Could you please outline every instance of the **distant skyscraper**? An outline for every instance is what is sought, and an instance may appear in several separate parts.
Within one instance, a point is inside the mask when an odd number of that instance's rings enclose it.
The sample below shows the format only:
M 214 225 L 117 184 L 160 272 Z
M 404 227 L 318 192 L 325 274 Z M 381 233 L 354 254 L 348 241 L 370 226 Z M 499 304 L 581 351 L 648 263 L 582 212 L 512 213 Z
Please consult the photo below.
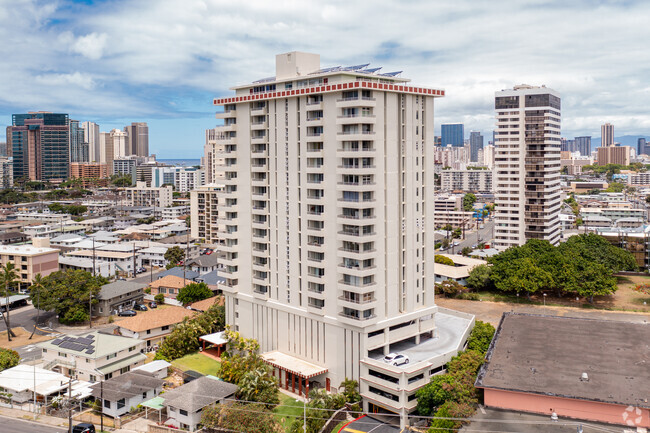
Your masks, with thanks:
M 454 147 L 460 147 L 464 146 L 464 125 L 461 123 L 454 124 L 441 124 L 441 145 L 444 146 L 451 145 Z
M 604 123 L 606 124 L 601 125 L 601 147 L 607 147 L 614 146 L 614 126 L 609 123 Z
M 88 160 L 91 162 L 100 162 L 101 158 L 100 147 L 100 137 L 99 139 L 100 130 L 99 125 L 93 122 L 86 121 L 81 124 L 84 130 L 84 140 L 88 145 Z
M 127 134 L 127 155 L 149 156 L 149 143 L 148 126 L 146 122 L 141 122 L 135 123 L 134 121 L 130 126 L 126 126 L 124 130 Z
M 560 140 L 561 144 L 561 151 L 570 151 L 568 145 L 568 140 L 565 138 L 563 137 L 562 136 Z
M 575 151 L 579 151 L 581 156 L 589 156 L 591 153 L 591 136 L 583 136 L 579 137 L 575 137 Z
M 478 158 L 479 150 L 483 150 L 483 136 L 479 133 L 481 132 L 473 131 L 470 134 L 470 162 L 479 162 Z
M 5 142 L 0 142 L 0 157 L 4 157 L 8 156 L 7 153 L 7 143 Z
M 646 154 L 647 154 L 647 143 L 646 138 L 639 138 L 637 142 L 637 155 Z
M 110 133 L 113 143 L 113 159 L 122 158 L 130 155 L 128 147 L 127 137 L 127 133 L 118 129 L 113 129 Z
M 502 249 L 523 244 L 529 239 L 543 239 L 557 246 L 560 236 L 559 212 L 560 208 L 560 144 L 561 101 L 558 93 L 548 88 L 520 85 L 511 90 L 504 90 L 496 93 L 495 103 L 496 117 L 499 132 L 496 143 L 495 170 L 496 174 L 495 200 L 497 207 L 495 237 L 495 248 Z
M 576 143 L 575 139 L 570 139 L 572 140 L 567 140 L 566 146 L 567 144 L 567 150 L 570 152 L 575 152 L 576 150 Z
M 68 178 L 69 172 L 69 121 L 68 114 L 43 112 L 31 112 L 26 114 L 13 114 L 12 119 L 12 126 L 8 128 L 11 138 L 13 159 L 14 179 L 43 180 L 64 180 Z
M 89 148 L 88 144 L 85 140 L 85 135 L 83 127 L 80 126 L 80 122 L 76 120 L 69 120 L 70 128 L 70 163 L 81 163 L 89 161 Z

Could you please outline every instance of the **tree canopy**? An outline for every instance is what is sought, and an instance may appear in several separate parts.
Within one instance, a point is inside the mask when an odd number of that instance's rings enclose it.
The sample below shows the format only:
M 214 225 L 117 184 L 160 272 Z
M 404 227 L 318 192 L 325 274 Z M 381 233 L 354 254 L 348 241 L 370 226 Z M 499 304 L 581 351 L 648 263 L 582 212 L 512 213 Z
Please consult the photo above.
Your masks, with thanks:
M 155 360 L 161 359 L 169 361 L 182 357 L 199 349 L 199 337 L 208 334 L 223 330 L 225 325 L 225 312 L 224 307 L 216 303 L 204 312 L 190 318 L 186 317 L 182 322 L 178 324 L 167 338 L 162 343 L 159 349 L 156 353 Z
M 434 262 L 437 263 L 446 265 L 451 266 L 455 266 L 455 264 L 452 259 L 442 255 L 434 255 Z
M 207 432 L 218 431 L 226 431 L 256 433 L 284 433 L 282 426 L 277 422 L 273 413 L 262 404 L 249 404 L 237 402 L 233 404 L 215 405 L 209 406 L 203 409 L 201 415 L 201 423 Z
M 468 193 L 463 196 L 463 207 L 464 211 L 469 212 L 473 210 L 473 206 L 477 200 L 477 197 L 472 193 Z
M 169 248 L 164 255 L 164 259 L 167 260 L 172 267 L 177 265 L 184 257 L 184 253 L 182 249 L 177 245 Z
M 10 349 L 0 348 L 0 371 L 17 366 L 20 361 L 20 355 L 15 351 Z
M 215 295 L 213 293 L 205 283 L 197 283 L 193 282 L 180 289 L 176 299 L 183 304 L 187 304 L 209 298 Z
M 33 303 L 37 302 L 38 291 L 40 294 L 40 309 L 44 311 L 54 311 L 59 317 L 59 321 L 64 324 L 77 323 L 88 320 L 90 296 L 92 292 L 92 303 L 96 305 L 101 286 L 107 283 L 107 279 L 101 276 L 94 276 L 89 272 L 81 270 L 67 270 L 56 272 L 42 278 L 42 288 L 30 287 L 30 298 Z

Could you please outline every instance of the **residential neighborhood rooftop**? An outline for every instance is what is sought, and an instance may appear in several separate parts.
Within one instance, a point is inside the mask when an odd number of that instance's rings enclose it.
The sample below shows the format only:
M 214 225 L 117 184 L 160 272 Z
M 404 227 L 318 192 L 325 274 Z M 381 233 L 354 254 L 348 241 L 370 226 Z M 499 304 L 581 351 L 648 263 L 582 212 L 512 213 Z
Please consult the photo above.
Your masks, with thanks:
M 553 316 L 543 316 L 505 312 L 487 355 L 487 360 L 480 372 L 476 383 L 477 387 L 514 391 L 650 408 L 650 325 L 636 323 Z M 587 374 L 589 380 L 581 380 L 583 373 Z
M 193 413 L 200 409 L 232 395 L 238 390 L 237 385 L 203 376 L 177 388 L 166 392 L 163 396 L 166 406 L 170 406 Z
M 178 277 L 173 275 L 169 275 L 152 282 L 148 285 L 153 288 L 166 287 L 176 288 L 179 289 L 184 287 L 189 283 L 193 282 L 190 278 L 186 278 Z
M 96 331 L 91 333 L 75 337 L 71 336 L 64 336 L 37 344 L 37 347 L 48 350 L 65 353 L 92 359 L 104 358 L 108 355 L 137 346 L 141 341 L 132 338 L 103 333 Z
M 170 326 L 182 322 L 185 317 L 190 317 L 196 314 L 196 312 L 179 306 L 168 306 L 164 308 L 154 309 L 139 313 L 135 316 L 126 318 L 115 322 L 118 328 L 123 328 L 135 332 L 142 332 L 147 330 L 159 328 L 165 326 Z
M 140 283 L 136 283 L 129 281 L 116 281 L 102 286 L 99 294 L 96 298 L 103 300 L 108 299 L 112 299 L 118 296 L 124 295 L 128 293 L 142 289 L 143 289 L 148 285 Z
M 97 383 L 92 386 L 92 395 L 97 398 L 101 398 L 111 401 L 116 401 L 123 398 L 126 399 L 142 394 L 156 388 L 161 387 L 164 381 L 155 377 L 152 373 L 140 370 L 133 370 L 104 381 L 103 384 Z

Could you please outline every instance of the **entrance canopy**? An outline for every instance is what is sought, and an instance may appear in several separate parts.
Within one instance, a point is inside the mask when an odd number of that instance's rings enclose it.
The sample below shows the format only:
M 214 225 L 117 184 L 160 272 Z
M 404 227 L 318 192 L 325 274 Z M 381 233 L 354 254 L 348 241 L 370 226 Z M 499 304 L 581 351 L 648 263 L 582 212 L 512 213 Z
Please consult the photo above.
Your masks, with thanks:
M 303 378 L 308 379 L 328 372 L 328 368 L 321 367 L 298 358 L 278 351 L 272 351 L 261 355 L 261 358 L 267 363 L 273 366 Z
M 221 345 L 228 343 L 224 335 L 225 334 L 222 330 L 222 332 L 219 332 L 211 334 L 204 335 L 200 337 L 199 336 L 199 340 L 218 346 Z

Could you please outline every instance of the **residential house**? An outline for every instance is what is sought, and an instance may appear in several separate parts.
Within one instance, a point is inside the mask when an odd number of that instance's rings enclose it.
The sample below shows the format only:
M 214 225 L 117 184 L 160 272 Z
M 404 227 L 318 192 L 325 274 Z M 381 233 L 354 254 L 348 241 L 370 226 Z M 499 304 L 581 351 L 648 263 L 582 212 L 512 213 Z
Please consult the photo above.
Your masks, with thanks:
M 69 269 L 76 270 L 82 270 L 102 276 L 107 278 L 115 275 L 116 268 L 114 263 L 107 262 L 99 260 L 95 260 L 84 258 L 63 256 L 59 256 L 59 266 L 61 270 L 65 270 Z
M 135 368 L 131 371 L 144 371 L 152 374 L 156 377 L 160 379 L 165 379 L 168 375 L 168 369 L 172 364 L 166 361 L 162 360 L 156 360 Z
M 178 277 L 184 278 L 187 280 L 196 280 L 200 275 L 199 273 L 190 269 L 185 269 L 179 266 L 175 266 L 175 267 L 162 271 L 155 275 L 157 279 L 159 279 L 169 275 L 172 275 Z
M 14 404 L 22 404 L 34 399 L 34 390 L 39 398 L 39 399 L 48 397 L 63 390 L 67 390 L 69 382 L 68 378 L 60 373 L 48 370 L 39 367 L 21 364 L 14 367 L 4 370 L 0 372 L 0 393 L 11 394 L 6 398 Z
M 221 294 L 223 292 L 219 285 L 225 284 L 226 279 L 219 274 L 219 270 L 215 270 L 197 277 L 195 281 L 205 283 L 213 292 L 217 294 Z
M 187 285 L 194 282 L 190 279 L 169 275 L 148 284 L 151 289 L 151 295 L 155 296 L 158 294 L 163 294 L 167 298 L 175 299 L 181 289 Z
M 135 303 L 141 303 L 144 298 L 144 289 L 147 284 L 136 283 L 128 281 L 116 281 L 102 286 L 99 294 L 97 298 L 99 302 L 91 307 L 93 315 L 102 316 L 109 316 L 123 310 L 132 308 Z
M 188 260 L 187 266 L 194 271 L 198 272 L 202 275 L 214 271 L 218 269 L 218 261 L 217 254 L 204 254 L 192 259 Z
M 72 376 L 80 380 L 95 382 L 102 379 L 106 380 L 127 372 L 133 368 L 144 364 L 146 357 L 142 352 L 145 346 L 144 341 L 126 337 L 103 333 L 96 331 L 91 333 L 79 336 L 65 336 L 37 344 L 42 350 L 42 356 L 44 368 L 59 372 L 69 377 Z
M 92 386 L 92 396 L 102 400 L 102 413 L 111 417 L 117 418 L 129 412 L 131 408 L 136 407 L 141 403 L 157 396 L 162 392 L 162 388 L 164 381 L 153 374 L 142 370 L 133 370 L 105 381 L 101 384 L 96 384 Z
M 22 243 L 26 242 L 29 238 L 25 233 L 15 231 L 0 233 L 0 244 L 4 245 L 8 245 Z
M 204 312 L 206 311 L 215 304 L 224 305 L 224 298 L 221 296 L 214 296 L 209 298 L 189 304 L 189 308 L 196 311 Z
M 182 322 L 187 317 L 194 316 L 195 312 L 179 306 L 170 306 L 164 309 L 154 309 L 140 313 L 136 316 L 123 319 L 116 322 L 117 327 L 115 331 L 117 334 L 146 341 L 146 347 L 152 347 L 158 345 L 169 335 L 177 324 Z
M 164 402 L 169 418 L 173 419 L 179 428 L 186 429 L 192 432 L 196 431 L 201 419 L 201 413 L 204 408 L 213 404 L 223 403 L 227 399 L 233 398 L 238 389 L 237 385 L 204 376 L 163 394 Z
M 488 263 L 486 261 L 460 255 L 446 254 L 436 254 L 448 258 L 453 261 L 454 266 L 438 263 L 435 264 L 435 283 L 440 283 L 447 280 L 453 280 L 464 286 L 471 270 L 480 265 Z

